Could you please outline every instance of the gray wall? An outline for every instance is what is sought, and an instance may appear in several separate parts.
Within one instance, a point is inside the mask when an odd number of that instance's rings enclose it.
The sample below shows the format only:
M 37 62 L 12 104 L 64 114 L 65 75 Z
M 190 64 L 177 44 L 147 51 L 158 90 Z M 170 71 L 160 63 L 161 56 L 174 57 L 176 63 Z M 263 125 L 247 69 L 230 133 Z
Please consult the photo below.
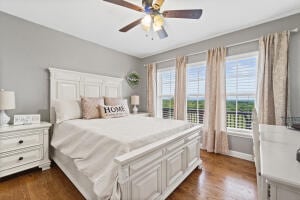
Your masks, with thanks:
M 196 43 L 149 57 L 143 59 L 142 62 L 146 64 L 171 58 L 173 58 L 179 55 L 187 55 L 196 52 L 204 51 L 210 48 L 222 46 L 226 46 L 258 38 L 269 33 L 293 29 L 297 27 L 300 28 L 300 14 L 296 14 L 291 16 L 256 26 L 224 35 L 207 40 Z M 289 70 L 290 76 L 290 97 L 292 114 L 295 116 L 300 116 L 300 51 L 300 32 L 296 33 L 292 33 L 291 37 L 290 48 Z M 252 152 L 252 143 L 251 139 L 242 137 L 230 136 L 229 139 L 229 145 L 231 150 L 251 154 Z M 253 42 L 229 48 L 228 55 L 233 55 L 258 50 L 258 42 Z M 205 61 L 205 54 L 200 54 L 198 55 L 189 57 L 189 62 Z M 167 67 L 172 61 L 165 64 L 161 63 L 160 66 L 166 65 Z
M 74 37 L 24 20 L 1 12 L 0 14 L 0 87 L 8 90 L 12 90 L 16 92 L 16 110 L 10 113 L 26 114 L 41 113 L 43 120 L 49 120 L 49 74 L 46 68 L 53 67 L 92 73 L 107 75 L 124 78 L 127 73 L 133 70 L 143 74 L 145 72 L 141 66 L 140 59 L 88 42 Z M 123 83 L 123 94 L 125 98 L 133 94 L 139 94 L 144 85 L 141 85 L 133 91 L 125 81 Z M 141 102 L 142 104 L 141 109 L 145 109 L 145 96 L 142 96 Z

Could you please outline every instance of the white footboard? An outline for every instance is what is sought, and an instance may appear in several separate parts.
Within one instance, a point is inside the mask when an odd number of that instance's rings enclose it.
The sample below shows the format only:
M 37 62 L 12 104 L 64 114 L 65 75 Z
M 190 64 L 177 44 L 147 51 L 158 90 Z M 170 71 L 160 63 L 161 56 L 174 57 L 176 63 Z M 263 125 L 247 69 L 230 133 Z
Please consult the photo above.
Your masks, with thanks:
M 200 126 L 195 126 L 187 130 L 179 133 L 171 137 L 146 146 L 116 158 L 115 159 L 119 166 L 118 174 L 119 176 L 119 183 L 121 191 L 122 200 L 164 199 L 197 167 L 201 168 L 202 162 L 200 158 Z

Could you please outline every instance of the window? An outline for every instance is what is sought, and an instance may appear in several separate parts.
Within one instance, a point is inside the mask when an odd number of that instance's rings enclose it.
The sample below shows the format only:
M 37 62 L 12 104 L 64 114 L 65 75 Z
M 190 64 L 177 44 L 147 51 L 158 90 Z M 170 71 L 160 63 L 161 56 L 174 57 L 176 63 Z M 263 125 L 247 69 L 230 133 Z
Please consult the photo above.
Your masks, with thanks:
M 257 53 L 250 53 L 250 54 L 228 57 L 226 63 L 226 92 L 227 96 L 226 100 L 227 116 L 227 127 L 233 128 L 244 129 L 252 130 L 252 111 L 254 107 L 256 92 L 256 78 L 257 60 L 258 56 Z
M 206 66 L 205 62 L 201 62 L 203 63 L 197 63 L 188 65 L 187 68 L 187 86 L 186 84 L 187 90 L 186 88 L 187 96 L 187 117 L 188 121 L 195 123 L 203 123 L 204 112 L 205 84 L 205 80 Z
M 258 60 L 258 55 L 257 51 L 252 53 L 244 54 L 236 56 L 227 57 L 226 62 L 226 91 L 227 127 L 232 128 L 248 130 L 252 130 L 252 111 L 254 107 L 256 94 L 256 86 L 257 84 L 256 75 Z M 205 100 L 205 86 L 206 62 L 187 64 L 186 90 L 187 94 L 187 120 L 193 123 L 203 124 Z M 174 108 L 175 86 L 176 75 L 175 66 L 171 68 L 159 69 L 157 72 L 157 116 L 167 119 L 174 119 Z
M 174 117 L 174 106 L 175 86 L 175 68 L 167 68 L 169 69 L 164 69 L 158 70 L 157 79 L 157 113 L 158 117 L 161 117 L 167 119 L 173 119 Z

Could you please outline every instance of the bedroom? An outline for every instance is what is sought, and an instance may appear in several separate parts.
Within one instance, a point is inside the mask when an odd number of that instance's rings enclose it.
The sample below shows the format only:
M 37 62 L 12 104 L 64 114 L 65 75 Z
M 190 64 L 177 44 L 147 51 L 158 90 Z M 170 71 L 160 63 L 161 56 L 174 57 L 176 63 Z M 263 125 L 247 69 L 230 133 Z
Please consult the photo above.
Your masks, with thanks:
M 200 19 L 175 19 L 165 14 L 164 25 L 168 37 L 161 39 L 152 29 L 148 32 L 139 25 L 123 34 L 119 29 L 144 16 L 144 13 L 101 0 L 43 1 L 0 0 L 0 89 L 6 89 L 0 92 L 1 119 L 5 119 L 4 110 L 10 118 L 9 127 L 0 127 L 0 199 L 203 199 L 300 199 L 300 164 L 296 159 L 296 152 L 300 147 L 299 132 L 286 127 L 291 120 L 296 123 L 300 114 L 300 78 L 300 55 L 300 31 L 300 2 L 296 0 L 279 1 L 275 2 L 270 0 L 241 2 L 232 0 L 226 2 L 212 1 L 165 1 L 162 5 L 161 12 L 168 10 L 202 10 Z M 104 108 L 124 103 L 126 112 L 137 106 L 138 114 L 112 119 L 71 119 L 67 114 L 76 115 L 83 112 L 80 96 L 91 97 L 121 97 L 126 100 L 128 105 L 119 99 L 104 99 Z M 81 163 L 73 153 L 84 154 L 94 147 L 96 153 L 107 151 L 103 156 L 114 153 L 110 150 L 116 144 L 121 150 L 108 158 L 104 157 L 106 162 L 91 154 L 93 164 Z M 13 125 L 19 115 L 39 115 L 41 123 L 28 122 L 24 125 Z M 111 188 L 98 187 L 94 177 L 116 172 L 118 180 L 102 181 Z M 101 140 L 94 131 L 102 122 L 105 126 L 103 136 L 111 139 L 110 143 L 94 143 Z M 138 73 L 139 83 L 135 86 L 127 81 L 129 74 Z M 61 148 L 73 148 L 68 156 L 54 154 Z M 145 9 L 140 0 L 129 0 L 131 7 Z M 66 113 L 58 124 L 58 102 Z M 103 172 L 110 167 L 102 166 L 109 162 L 115 167 L 115 171 Z M 259 130 L 255 135 L 256 125 L 254 106 L 257 110 Z M 277 76 L 264 71 L 272 70 L 274 66 L 279 67 Z M 63 135 L 73 137 L 60 144 Z M 81 164 L 91 171 L 82 171 Z M 84 126 L 90 126 L 89 133 L 85 131 Z M 72 135 L 60 134 L 72 130 Z M 78 142 L 76 151 L 71 144 Z M 206 70 L 218 67 L 224 70 Z M 273 112 L 277 105 L 280 113 Z M 270 77 L 276 81 L 266 82 Z M 78 139 L 85 134 L 86 139 Z M 106 149 L 100 148 L 110 144 Z M 284 57 L 275 58 L 279 54 Z M 100 112 L 97 105 L 96 113 Z

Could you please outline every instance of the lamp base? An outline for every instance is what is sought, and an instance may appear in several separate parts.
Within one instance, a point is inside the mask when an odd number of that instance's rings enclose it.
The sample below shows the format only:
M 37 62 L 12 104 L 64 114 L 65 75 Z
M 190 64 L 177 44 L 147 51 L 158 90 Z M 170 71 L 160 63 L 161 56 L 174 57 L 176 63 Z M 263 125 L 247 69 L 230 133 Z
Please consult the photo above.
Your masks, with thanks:
M 134 105 L 132 112 L 133 110 L 133 114 L 137 114 L 138 113 L 138 109 L 136 105 Z
M 6 114 L 4 110 L 1 110 L 0 113 L 0 127 L 6 127 L 10 125 L 8 124 L 10 120 L 10 117 Z

